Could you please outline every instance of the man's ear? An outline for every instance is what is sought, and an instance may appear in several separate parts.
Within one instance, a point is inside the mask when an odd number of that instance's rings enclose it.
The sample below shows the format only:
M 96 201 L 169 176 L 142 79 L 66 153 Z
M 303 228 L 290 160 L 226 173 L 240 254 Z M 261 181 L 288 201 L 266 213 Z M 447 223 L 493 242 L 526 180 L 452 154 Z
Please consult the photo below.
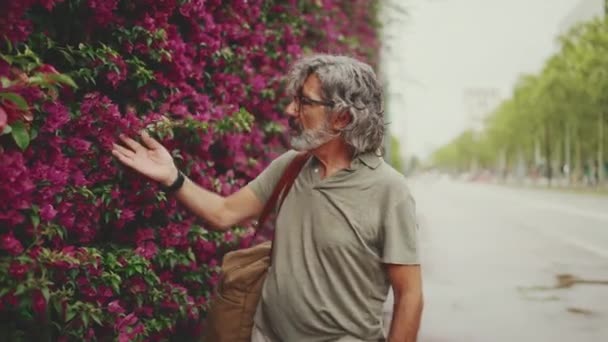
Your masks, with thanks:
M 334 118 L 333 123 L 333 128 L 337 130 L 341 130 L 345 128 L 348 124 L 350 124 L 352 120 L 352 116 L 350 112 L 348 111 L 342 111 L 344 112 L 337 113 Z

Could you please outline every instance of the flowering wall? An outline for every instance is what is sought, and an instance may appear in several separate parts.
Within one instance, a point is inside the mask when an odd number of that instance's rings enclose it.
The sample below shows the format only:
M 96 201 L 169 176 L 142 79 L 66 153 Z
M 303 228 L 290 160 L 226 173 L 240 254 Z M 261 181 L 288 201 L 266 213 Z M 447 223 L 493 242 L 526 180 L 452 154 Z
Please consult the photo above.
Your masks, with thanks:
M 285 145 L 281 109 L 285 104 L 281 77 L 294 59 L 308 51 L 343 52 L 374 62 L 378 47 L 374 30 L 375 2 L 362 0 L 275 1 L 261 0 L 24 0 L 0 2 L 0 242 L 0 340 L 23 341 L 185 340 L 196 336 L 218 273 L 218 265 L 225 251 L 249 245 L 251 235 L 246 226 L 224 233 L 212 232 L 149 181 L 119 164 L 109 153 L 120 132 L 132 135 L 145 128 L 171 151 L 179 167 L 204 187 L 228 196 L 256 176 Z

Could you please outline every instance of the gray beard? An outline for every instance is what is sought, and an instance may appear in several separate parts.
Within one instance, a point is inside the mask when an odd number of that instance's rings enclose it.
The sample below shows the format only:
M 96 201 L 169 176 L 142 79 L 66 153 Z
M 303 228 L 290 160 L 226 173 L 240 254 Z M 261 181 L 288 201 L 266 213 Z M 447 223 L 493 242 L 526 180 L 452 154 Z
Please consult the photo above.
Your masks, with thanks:
M 303 131 L 300 135 L 292 137 L 290 141 L 291 146 L 294 150 L 302 152 L 303 151 L 309 151 L 317 148 L 328 142 L 339 135 L 335 134 L 332 134 L 326 126 L 325 126 L 315 130 L 307 130 Z

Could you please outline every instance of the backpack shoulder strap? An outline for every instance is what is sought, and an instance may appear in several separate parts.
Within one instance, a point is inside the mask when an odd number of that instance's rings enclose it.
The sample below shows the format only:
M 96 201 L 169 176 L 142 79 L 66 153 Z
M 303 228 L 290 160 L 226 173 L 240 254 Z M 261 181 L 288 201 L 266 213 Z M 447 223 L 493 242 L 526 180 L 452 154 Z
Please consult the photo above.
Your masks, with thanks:
M 278 201 L 279 206 L 278 207 L 279 209 L 298 175 L 306 162 L 310 157 L 310 153 L 300 153 L 290 162 L 274 189 L 273 192 L 267 202 L 266 202 L 261 214 L 260 214 L 256 228 L 256 232 L 262 227 L 269 215 L 276 206 Z

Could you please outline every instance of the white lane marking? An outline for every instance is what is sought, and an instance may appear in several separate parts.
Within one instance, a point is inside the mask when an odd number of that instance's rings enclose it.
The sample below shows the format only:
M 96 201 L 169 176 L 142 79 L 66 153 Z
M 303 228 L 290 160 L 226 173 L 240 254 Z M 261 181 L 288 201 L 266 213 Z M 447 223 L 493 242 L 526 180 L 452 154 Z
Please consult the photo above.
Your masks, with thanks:
M 546 209 L 555 211 L 559 211 L 561 213 L 567 213 L 572 215 L 584 217 L 594 219 L 605 222 L 608 222 L 608 213 L 602 213 L 579 209 L 575 207 L 560 205 L 544 203 L 522 199 L 520 198 L 519 202 L 541 209 Z
M 560 240 L 564 243 L 568 245 L 573 245 L 587 251 L 608 259 L 608 249 L 600 247 L 595 245 L 590 241 L 585 241 L 580 239 L 573 235 L 561 232 L 551 229 L 542 228 L 538 230 L 540 230 L 546 235 Z

